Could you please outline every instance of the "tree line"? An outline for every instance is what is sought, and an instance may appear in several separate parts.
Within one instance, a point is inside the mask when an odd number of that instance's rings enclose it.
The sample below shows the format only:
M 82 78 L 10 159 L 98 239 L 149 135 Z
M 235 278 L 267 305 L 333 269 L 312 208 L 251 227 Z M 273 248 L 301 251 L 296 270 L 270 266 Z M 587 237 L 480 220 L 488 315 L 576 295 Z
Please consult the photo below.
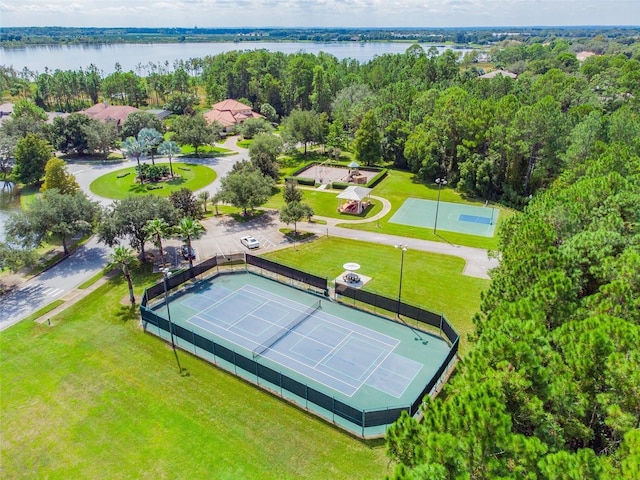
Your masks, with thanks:
M 509 27 L 506 32 L 503 27 L 403 28 L 232 28 L 159 28 L 137 27 L 108 28 L 94 27 L 0 27 L 0 45 L 7 47 L 15 47 L 33 44 L 40 45 L 139 43 L 215 42 L 230 41 L 304 41 L 327 42 L 380 41 L 455 42 L 459 43 L 490 44 L 507 39 L 528 39 L 532 37 L 541 41 L 551 38 L 591 38 L 598 35 L 603 35 L 609 38 L 629 38 L 638 34 L 638 28 L 627 26 L 572 26 L 568 27 Z
M 493 272 L 491 285 L 482 298 L 481 310 L 475 317 L 472 352 L 460 363 L 457 373 L 444 390 L 444 399 L 425 399 L 421 423 L 405 415 L 387 432 L 388 455 L 400 463 L 393 479 L 456 479 L 460 478 L 631 479 L 640 476 L 640 207 L 640 142 L 636 139 L 594 145 L 546 191 L 535 196 L 522 213 L 510 219 L 500 231 L 501 265 Z
M 137 73 L 118 70 L 104 77 L 94 68 L 72 72 L 46 72 L 35 77 L 24 93 L 43 109 L 73 110 L 102 98 L 117 104 L 165 106 L 180 115 L 196 113 L 225 98 L 241 99 L 272 122 L 284 122 L 296 111 L 308 112 L 318 117 L 314 133 L 303 134 L 305 144 L 320 144 L 343 150 L 353 149 L 356 132 L 367 113 L 375 118 L 366 127 L 375 129 L 380 138 L 380 153 L 374 161 L 392 161 L 397 168 L 408 168 L 426 181 L 444 176 L 464 194 L 521 207 L 534 192 L 548 187 L 556 176 L 579 155 L 579 142 L 611 137 L 616 142 L 625 131 L 624 123 L 637 104 L 640 73 L 638 42 L 628 44 L 596 37 L 590 40 L 613 52 L 577 61 L 572 41 L 566 40 L 496 47 L 488 52 L 496 65 L 519 74 L 517 79 L 500 76 L 490 79 L 477 78 L 484 71 L 473 55 L 463 56 L 450 50 L 443 53 L 413 45 L 403 54 L 382 55 L 364 64 L 349 59 L 339 60 L 329 54 L 288 54 L 264 51 L 235 51 L 176 63 L 171 69 L 168 65 L 140 65 Z M 22 85 L 24 75 L 5 70 L 4 81 L 8 89 Z

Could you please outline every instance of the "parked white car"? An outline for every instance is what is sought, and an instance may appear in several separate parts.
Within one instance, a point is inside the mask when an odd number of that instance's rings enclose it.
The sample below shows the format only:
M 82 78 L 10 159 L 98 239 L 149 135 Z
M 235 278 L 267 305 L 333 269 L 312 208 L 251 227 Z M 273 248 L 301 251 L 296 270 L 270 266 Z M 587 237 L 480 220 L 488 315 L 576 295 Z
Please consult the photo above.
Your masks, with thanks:
M 240 239 L 240 240 L 243 245 L 248 248 L 251 249 L 259 248 L 260 244 L 258 240 L 251 236 L 245 236 Z

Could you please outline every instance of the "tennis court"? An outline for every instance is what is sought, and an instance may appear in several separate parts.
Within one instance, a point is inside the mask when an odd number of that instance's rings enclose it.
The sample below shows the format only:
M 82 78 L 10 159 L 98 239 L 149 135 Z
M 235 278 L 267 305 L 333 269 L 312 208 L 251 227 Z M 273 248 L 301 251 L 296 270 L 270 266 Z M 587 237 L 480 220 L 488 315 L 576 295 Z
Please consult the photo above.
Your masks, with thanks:
M 493 238 L 500 211 L 498 208 L 477 206 L 446 202 L 439 202 L 414 198 L 408 198 L 388 221 L 392 223 L 428 228 L 433 228 L 436 217 L 436 206 L 438 210 L 437 223 L 437 230 L 450 231 Z
M 354 424 L 351 429 L 359 432 L 365 425 L 376 425 L 376 418 L 364 418 L 365 412 L 375 413 L 414 404 L 442 366 L 450 351 L 450 345 L 440 337 L 338 303 L 255 274 L 245 272 L 221 275 L 197 283 L 189 289 L 169 296 L 169 305 L 178 345 L 262 386 L 269 382 L 268 389 L 342 425 L 346 418 Z M 167 318 L 165 303 L 159 302 L 151 308 L 160 317 Z M 148 331 L 167 339 L 167 331 L 150 327 Z M 383 433 L 388 420 L 381 419 L 377 433 Z M 218 350 L 204 345 L 209 339 L 219 346 Z M 336 405 L 342 406 L 342 415 Z

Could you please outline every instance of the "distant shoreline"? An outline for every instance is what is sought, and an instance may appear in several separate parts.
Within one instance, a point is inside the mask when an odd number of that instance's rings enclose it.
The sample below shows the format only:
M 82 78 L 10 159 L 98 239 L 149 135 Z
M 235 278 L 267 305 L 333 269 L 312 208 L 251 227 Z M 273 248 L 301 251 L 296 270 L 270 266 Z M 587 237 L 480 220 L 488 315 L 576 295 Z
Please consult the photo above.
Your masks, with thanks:
M 599 35 L 624 36 L 640 36 L 640 26 L 541 26 L 519 27 L 497 26 L 493 27 L 399 28 L 279 28 L 275 27 L 261 28 L 158 28 L 118 27 L 0 27 L 0 46 L 6 48 L 18 48 L 30 46 L 118 44 L 181 43 L 250 43 L 273 42 L 327 43 L 432 43 L 438 45 L 487 47 L 505 40 L 527 41 L 533 38 L 590 38 Z

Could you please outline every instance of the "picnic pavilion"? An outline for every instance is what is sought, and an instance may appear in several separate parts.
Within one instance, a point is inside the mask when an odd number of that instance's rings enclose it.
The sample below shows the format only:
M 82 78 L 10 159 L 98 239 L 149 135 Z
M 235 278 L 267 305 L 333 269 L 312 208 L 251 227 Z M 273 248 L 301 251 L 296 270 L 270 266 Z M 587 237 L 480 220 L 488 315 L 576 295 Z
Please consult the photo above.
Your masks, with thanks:
M 337 196 L 340 202 L 338 209 L 340 212 L 357 215 L 361 214 L 370 204 L 369 198 L 372 190 L 371 188 L 356 186 L 350 186 Z

